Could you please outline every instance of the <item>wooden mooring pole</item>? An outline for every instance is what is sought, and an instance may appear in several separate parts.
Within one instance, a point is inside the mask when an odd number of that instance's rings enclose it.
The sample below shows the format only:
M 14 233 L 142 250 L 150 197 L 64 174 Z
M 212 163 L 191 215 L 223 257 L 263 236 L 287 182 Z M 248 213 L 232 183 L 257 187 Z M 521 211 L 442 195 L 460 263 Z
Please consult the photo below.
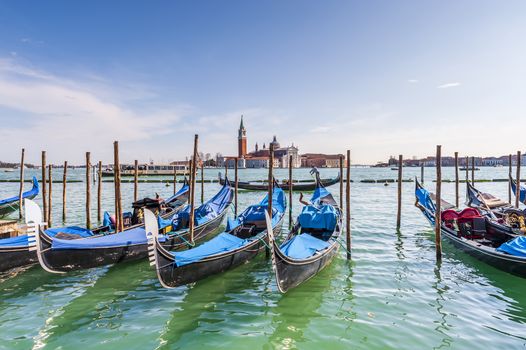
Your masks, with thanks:
M 91 228 L 91 174 L 91 167 L 90 152 L 86 152 L 86 204 L 85 202 L 86 210 L 86 228 L 89 229 Z
M 469 158 L 467 155 L 465 158 L 465 177 L 467 183 L 469 180 Z
M 234 195 L 234 216 L 237 217 L 238 213 L 238 159 L 236 156 L 235 161 L 235 183 L 234 190 L 235 188 Z
M 100 160 L 98 163 L 97 189 L 97 218 L 99 224 L 102 220 L 101 215 L 101 205 L 102 185 L 102 163 Z
M 519 208 L 520 198 L 520 183 L 521 179 L 520 178 L 521 158 L 521 153 L 519 150 L 517 153 L 517 163 L 516 180 L 516 184 L 515 203 L 515 207 L 518 208 Z
M 472 160 L 471 175 L 471 181 L 473 185 L 475 181 L 475 158 L 476 157 L 472 156 Z
M 134 163 L 134 201 L 135 203 L 138 199 L 138 160 L 135 160 Z
M 508 203 L 512 204 L 512 188 L 511 184 L 512 172 L 512 156 L 510 153 L 508 159 L 509 164 L 508 189 Z
M 195 191 L 196 163 L 198 143 L 198 137 L 197 133 L 194 137 L 194 144 L 193 155 L 191 165 L 191 178 L 190 201 L 190 210 L 189 227 L 190 241 L 193 245 L 194 241 L 194 231 L 195 221 L 194 217 L 195 213 Z
M 459 165 L 458 152 L 456 152 L 454 153 L 455 161 L 455 203 L 457 209 L 459 206 L 459 171 L 458 167 Z
M 174 196 L 176 194 L 177 182 L 177 165 L 174 165 L 173 180 L 173 192 Z
M 423 185 L 424 181 L 424 166 L 422 163 L 421 168 L 421 182 Z
M 396 227 L 397 231 L 400 230 L 401 222 L 402 191 L 402 176 L 403 160 L 403 156 L 399 154 L 398 169 L 398 192 L 397 213 L 397 218 Z
M 114 178 L 115 200 L 115 222 L 116 232 L 121 232 L 122 222 L 121 200 L 120 185 L 120 171 L 119 152 L 119 148 L 118 141 L 114 141 Z
M 341 210 L 343 210 L 344 206 L 343 207 L 344 195 L 344 178 L 343 169 L 344 165 L 343 165 L 345 158 L 345 156 L 344 155 L 340 155 L 339 159 L 340 177 L 340 198 L 339 205 Z
M 202 159 L 200 159 L 201 163 L 201 203 L 202 205 L 204 202 L 204 163 Z M 236 195 L 236 217 L 237 215 L 237 194 Z M 236 171 L 237 173 L 237 159 L 236 161 Z M 237 178 L 237 174 L 236 173 L 236 178 Z M 236 191 L 237 192 L 237 188 Z
M 25 150 L 26 149 L 22 148 L 21 156 L 20 169 L 20 176 L 19 197 L 19 218 L 22 219 L 23 215 L 23 197 L 24 177 L 24 166 Z
M 441 179 L 442 181 L 441 174 L 441 145 L 437 145 L 436 154 L 436 179 L 437 177 L 436 184 L 436 202 L 435 225 L 435 237 L 436 253 L 436 257 L 437 261 L 441 261 L 442 254 L 441 237 Z
M 345 217 L 346 221 L 346 244 L 347 250 L 346 254 L 347 260 L 351 259 L 351 219 L 350 196 L 350 167 L 351 161 L 350 154 L 350 150 L 347 150 L 346 174 L 346 213 Z
M 63 175 L 63 179 L 62 203 L 63 204 L 62 209 L 62 222 L 65 223 L 66 221 L 66 217 L 67 197 L 67 172 L 68 162 L 66 161 L 64 162 Z
M 47 223 L 48 219 L 47 214 L 48 216 L 47 207 L 47 192 L 46 185 L 47 187 L 46 178 L 46 172 L 47 168 L 46 163 L 46 151 L 42 151 L 42 162 L 41 166 L 42 172 L 42 194 L 43 210 L 44 222 Z
M 48 166 L 48 216 L 48 227 L 52 227 L 52 166 L 50 163 Z
M 273 203 L 273 189 L 274 185 L 273 178 L 274 154 L 274 144 L 270 143 L 269 154 L 269 161 L 268 184 L 268 205 L 267 207 L 269 216 L 272 221 L 273 218 L 273 211 L 272 207 Z M 267 246 L 265 250 L 266 252 L 266 257 L 270 257 L 270 250 Z
M 293 159 L 292 155 L 289 155 L 289 181 L 288 185 L 289 193 L 289 230 L 292 229 L 293 225 L 292 212 L 293 203 L 292 199 L 293 191 L 293 169 L 292 163 Z

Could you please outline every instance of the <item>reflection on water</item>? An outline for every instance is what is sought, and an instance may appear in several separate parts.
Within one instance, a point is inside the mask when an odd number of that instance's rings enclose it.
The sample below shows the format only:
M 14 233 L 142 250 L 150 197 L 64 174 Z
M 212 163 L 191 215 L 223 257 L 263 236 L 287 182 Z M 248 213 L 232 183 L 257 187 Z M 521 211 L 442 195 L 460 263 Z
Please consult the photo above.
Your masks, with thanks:
M 147 262 L 129 263 L 61 275 L 47 274 L 37 266 L 0 276 L 0 348 L 18 349 L 43 348 L 179 349 L 184 348 L 272 349 L 277 348 L 385 349 L 390 348 L 428 349 L 433 348 L 472 348 L 474 343 L 493 348 L 523 348 L 526 343 L 526 294 L 523 287 L 525 280 L 499 271 L 457 250 L 451 244 L 444 242 L 442 265 L 435 264 L 434 232 L 413 204 L 413 183 L 403 185 L 402 228 L 396 232 L 396 187 L 359 183 L 360 178 L 394 178 L 398 175 L 388 169 L 352 169 L 353 261 L 347 263 L 343 249 L 330 266 L 308 282 L 284 295 L 278 294 L 269 262 L 262 254 L 253 261 L 225 273 L 191 285 L 170 290 L 162 289 Z M 84 184 L 70 183 L 68 187 L 68 223 L 84 223 Z M 169 196 L 173 189 L 162 184 L 140 183 L 140 197 L 157 192 L 162 196 Z M 507 183 L 480 183 L 480 189 L 507 199 Z M 240 209 L 259 201 L 263 193 L 242 191 L 239 195 Z M 507 169 L 483 169 L 476 173 L 477 178 L 506 178 Z M 266 170 L 240 170 L 240 178 L 246 180 L 267 178 Z M 54 222 L 59 222 L 61 214 L 61 191 L 58 183 L 54 195 Z M 104 183 L 103 208 L 113 208 L 112 183 Z M 0 199 L 19 192 L 17 184 L 0 183 Z M 123 184 L 123 201 L 128 207 L 133 195 L 133 184 Z M 454 198 L 454 184 L 443 183 L 443 196 L 451 202 Z M 218 184 L 206 184 L 205 198 L 212 196 L 218 189 Z M 404 169 L 404 179 L 419 174 L 419 169 Z M 297 201 L 299 194 L 294 194 L 293 211 L 296 216 L 301 208 Z M 309 178 L 308 169 L 294 171 L 298 178 Z M 337 170 L 321 169 L 322 177 L 334 176 Z M 206 169 L 205 177 L 216 179 L 217 171 Z M 83 171 L 71 170 L 71 178 L 83 178 Z M 432 187 L 433 171 L 426 172 L 427 185 Z M 277 178 L 287 178 L 287 169 L 278 169 Z M 452 169 L 444 168 L 444 178 L 454 178 Z M 338 198 L 338 185 L 330 188 Z M 0 177 L 17 175 L 5 172 Z M 96 208 L 96 197 L 91 207 Z M 196 196 L 200 197 L 198 185 Z

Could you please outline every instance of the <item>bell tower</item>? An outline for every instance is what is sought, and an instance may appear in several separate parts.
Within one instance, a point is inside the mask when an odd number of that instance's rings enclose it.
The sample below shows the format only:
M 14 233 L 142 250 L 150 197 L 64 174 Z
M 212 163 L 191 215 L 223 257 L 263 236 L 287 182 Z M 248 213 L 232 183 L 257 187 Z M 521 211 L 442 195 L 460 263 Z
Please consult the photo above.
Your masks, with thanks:
M 238 132 L 238 157 L 244 157 L 247 153 L 247 145 L 246 130 L 243 123 L 243 116 L 242 114 L 241 119 L 240 126 Z

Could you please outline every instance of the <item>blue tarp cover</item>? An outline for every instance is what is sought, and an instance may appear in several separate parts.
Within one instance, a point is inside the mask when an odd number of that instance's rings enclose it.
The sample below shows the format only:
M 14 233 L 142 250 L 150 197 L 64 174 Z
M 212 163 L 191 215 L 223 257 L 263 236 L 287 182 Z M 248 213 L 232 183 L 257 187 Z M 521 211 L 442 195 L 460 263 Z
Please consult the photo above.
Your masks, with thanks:
M 434 216 L 436 212 L 436 208 L 435 204 L 432 199 L 431 200 L 430 194 L 426 189 L 422 188 L 417 188 L 415 191 L 415 195 L 419 204 L 423 206 L 426 210 L 424 213 L 429 221 L 434 225 L 435 221 L 435 217 Z
M 131 245 L 146 244 L 147 242 L 145 229 L 141 227 L 117 233 L 99 237 L 68 240 L 58 239 L 54 238 L 52 242 L 52 249 L 82 249 L 105 248 L 118 247 Z
M 33 176 L 33 186 L 31 190 L 24 192 L 23 191 L 22 197 L 31 199 L 38 195 L 39 191 L 39 186 L 38 181 L 35 176 L 34 178 Z M 8 204 L 19 201 L 19 195 L 1 200 L 0 201 L 0 206 Z
M 496 249 L 497 251 L 507 253 L 511 255 L 523 257 L 526 257 L 526 237 L 524 236 L 521 236 L 517 237 L 511 241 L 505 243 Z
M 310 257 L 318 251 L 328 248 L 330 244 L 322 240 L 316 238 L 308 234 L 303 233 L 303 234 L 298 235 L 283 244 L 280 248 L 284 254 L 293 259 L 305 259 Z
M 329 191 L 324 187 L 320 186 L 315 189 L 311 198 L 311 203 L 314 205 L 319 205 L 321 200 L 325 197 L 331 195 Z
M 10 238 L 0 239 L 0 247 L 27 247 L 28 245 L 28 236 L 26 235 L 21 235 L 21 236 Z
M 85 228 L 74 226 L 68 226 L 70 227 L 55 228 L 51 228 L 44 231 L 50 236 L 53 237 L 57 234 L 62 233 L 78 235 L 85 238 L 88 237 L 93 236 L 93 232 L 92 231 Z
M 189 186 L 186 184 L 178 190 L 175 194 L 164 201 L 165 203 L 169 203 L 173 201 L 183 194 L 189 191 Z
M 230 231 L 238 226 L 242 225 L 244 223 L 256 222 L 265 220 L 265 213 L 268 209 L 268 194 L 259 204 L 250 206 L 246 209 L 235 219 L 228 219 L 226 231 Z M 272 225 L 274 228 L 285 212 L 286 206 L 286 198 L 282 188 L 275 187 L 273 191 L 272 210 Z
M 222 189 L 212 198 L 196 209 L 194 213 L 195 217 L 195 224 L 200 225 L 209 221 L 210 221 L 221 214 L 231 202 L 233 191 L 228 185 L 224 185 Z M 182 222 L 188 222 L 190 211 L 190 207 L 188 204 L 183 210 L 177 213 L 170 219 L 166 219 L 158 220 L 159 226 L 162 228 L 168 226 L 171 222 L 174 230 L 178 230 L 187 228 L 187 224 L 182 228 Z M 170 223 L 169 223 L 165 220 L 170 220 Z
M 334 231 L 337 223 L 337 217 L 338 215 L 336 210 L 333 206 L 329 205 L 323 205 L 318 208 L 310 205 L 308 206 L 304 206 L 301 213 L 298 218 L 300 224 L 302 228 L 316 229 L 330 231 Z
M 175 259 L 176 266 L 183 266 L 195 262 L 212 255 L 233 250 L 242 246 L 250 240 L 241 239 L 228 233 L 223 232 L 212 239 L 195 248 L 184 251 L 172 253 Z

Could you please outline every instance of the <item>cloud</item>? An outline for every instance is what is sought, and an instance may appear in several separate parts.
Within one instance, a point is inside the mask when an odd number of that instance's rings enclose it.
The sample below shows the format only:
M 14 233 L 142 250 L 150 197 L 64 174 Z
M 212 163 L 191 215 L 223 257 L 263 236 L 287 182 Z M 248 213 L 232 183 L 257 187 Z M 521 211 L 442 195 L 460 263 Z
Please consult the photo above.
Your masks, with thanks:
M 13 60 L 0 60 L 0 106 L 5 111 L 12 111 L 12 115 L 17 116 L 7 125 L 3 125 L 0 131 L 0 137 L 5 145 L 13 145 L 37 147 L 70 159 L 79 159 L 84 151 L 107 151 L 114 140 L 127 141 L 144 141 L 174 132 L 176 123 L 181 120 L 181 114 L 176 105 L 163 108 L 134 109 L 114 99 L 112 94 L 95 93 L 88 83 L 73 82 L 27 66 L 19 65 Z M 106 90 L 112 90 L 110 85 Z
M 420 81 L 416 79 L 408 79 L 408 81 L 406 82 L 411 83 L 417 83 Z
M 437 86 L 437 88 L 442 89 L 454 87 L 460 86 L 462 84 L 459 82 L 453 82 L 451 83 L 447 83 Z

